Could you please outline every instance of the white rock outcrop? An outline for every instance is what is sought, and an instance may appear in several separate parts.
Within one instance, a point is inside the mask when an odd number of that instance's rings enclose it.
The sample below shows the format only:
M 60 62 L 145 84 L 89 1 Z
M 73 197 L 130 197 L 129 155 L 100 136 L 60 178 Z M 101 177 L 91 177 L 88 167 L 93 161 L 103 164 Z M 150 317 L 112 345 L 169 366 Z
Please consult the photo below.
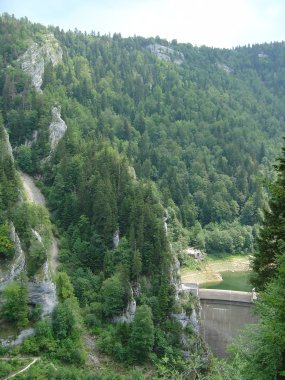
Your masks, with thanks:
M 120 241 L 119 233 L 119 230 L 116 230 L 113 235 L 113 247 L 115 250 L 118 246 Z
M 225 64 L 221 63 L 217 63 L 217 67 L 225 72 L 227 73 L 225 74 L 230 74 L 232 73 L 232 69 L 228 66 Z
M 56 287 L 54 283 L 51 278 L 48 268 L 48 262 L 46 261 L 42 268 L 43 274 L 43 279 L 36 279 L 28 282 L 29 296 L 29 303 L 33 304 L 40 305 L 42 310 L 42 317 L 51 314 L 53 310 L 57 303 Z
M 14 256 L 11 262 L 6 270 L 1 269 L 0 267 L 0 290 L 4 289 L 9 283 L 15 279 L 18 275 L 24 271 L 25 265 L 25 255 L 21 247 L 21 243 L 19 238 L 15 230 L 14 224 L 12 222 L 10 225 L 10 239 L 13 241 L 14 245 L 14 252 L 15 250 Z
M 125 312 L 120 316 L 114 318 L 114 322 L 124 322 L 129 323 L 133 322 L 136 310 L 136 302 L 133 298 L 131 301 L 129 301 Z
M 35 87 L 36 91 L 41 92 L 41 85 L 42 85 L 45 63 L 50 62 L 54 66 L 61 62 L 63 53 L 61 48 L 58 42 L 55 38 L 53 34 L 49 33 L 45 35 L 45 40 L 41 45 L 34 41 L 27 50 L 18 60 L 21 66 L 22 70 L 26 72 L 30 77 L 32 81 L 33 86 Z
M 3 127 L 4 134 L 4 138 L 5 142 L 4 146 L 6 147 L 6 151 L 7 155 L 11 158 L 12 162 L 14 162 L 14 159 L 12 147 L 9 139 L 9 135 L 6 129 L 4 128 Z
M 128 302 L 127 307 L 122 315 L 115 317 L 114 316 L 113 322 L 124 322 L 129 323 L 133 322 L 135 316 L 136 308 L 136 302 L 134 298 L 134 292 L 132 287 L 130 287 L 131 296 L 129 301 Z
M 42 268 L 42 272 L 43 276 L 39 279 L 35 278 L 33 281 L 29 281 L 28 285 L 29 291 L 29 302 L 32 304 L 36 304 L 41 305 L 42 311 L 42 316 L 50 315 L 57 303 L 56 287 L 51 277 L 48 266 L 48 261 L 47 259 Z M 41 236 L 36 230 L 32 229 L 33 237 L 45 248 Z
M 147 46 L 147 49 L 161 60 L 168 62 L 172 62 L 178 65 L 181 65 L 184 61 L 185 59 L 183 53 L 180 52 L 168 47 L 155 43 L 156 44 L 151 44 Z
M 61 117 L 61 109 L 59 105 L 54 105 L 52 108 L 52 121 L 50 125 L 49 126 L 49 135 L 51 148 L 52 152 L 56 147 L 59 141 L 60 141 L 64 134 L 67 128 L 67 126 L 65 122 Z
M 10 337 L 4 340 L 5 339 L 0 339 L 0 343 L 1 343 L 3 347 L 11 347 L 16 346 L 22 344 L 24 340 L 28 337 L 32 336 L 36 333 L 35 332 L 34 328 L 27 328 L 29 329 L 22 330 L 17 337 Z

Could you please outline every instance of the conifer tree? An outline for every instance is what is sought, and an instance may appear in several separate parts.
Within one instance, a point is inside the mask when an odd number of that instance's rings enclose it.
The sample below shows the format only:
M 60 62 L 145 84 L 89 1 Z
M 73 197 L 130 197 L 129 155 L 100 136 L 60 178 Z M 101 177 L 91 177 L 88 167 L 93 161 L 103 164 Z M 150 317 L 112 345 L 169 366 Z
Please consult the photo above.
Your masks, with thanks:
M 152 349 L 154 342 L 154 327 L 152 319 L 151 309 L 147 305 L 143 305 L 138 307 L 135 315 L 130 341 L 130 351 L 133 357 L 136 362 L 144 362 L 147 358 Z
M 278 163 L 275 167 L 278 176 L 276 182 L 271 187 L 271 195 L 269 204 L 270 210 L 265 212 L 265 218 L 260 231 L 260 236 L 258 240 L 258 249 L 253 262 L 253 269 L 255 273 L 253 277 L 252 281 L 258 290 L 264 289 L 269 280 L 276 275 L 277 269 L 277 259 L 281 256 L 284 251 L 285 245 L 285 176 L 285 149 L 283 146 L 282 151 L 282 157 L 278 158 Z

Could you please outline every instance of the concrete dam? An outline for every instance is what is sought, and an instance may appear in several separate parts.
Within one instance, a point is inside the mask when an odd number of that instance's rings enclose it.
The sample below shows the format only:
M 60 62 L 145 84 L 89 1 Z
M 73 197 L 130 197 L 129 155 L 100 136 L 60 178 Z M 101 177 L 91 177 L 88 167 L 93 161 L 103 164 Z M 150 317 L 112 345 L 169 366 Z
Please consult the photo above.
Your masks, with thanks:
M 224 357 L 227 353 L 226 348 L 246 325 L 256 323 L 258 319 L 256 315 L 254 315 L 253 302 L 256 298 L 255 293 L 249 292 L 209 289 L 199 289 L 196 284 L 182 284 L 185 291 L 190 291 L 200 299 L 201 307 L 201 334 L 215 355 L 219 357 Z

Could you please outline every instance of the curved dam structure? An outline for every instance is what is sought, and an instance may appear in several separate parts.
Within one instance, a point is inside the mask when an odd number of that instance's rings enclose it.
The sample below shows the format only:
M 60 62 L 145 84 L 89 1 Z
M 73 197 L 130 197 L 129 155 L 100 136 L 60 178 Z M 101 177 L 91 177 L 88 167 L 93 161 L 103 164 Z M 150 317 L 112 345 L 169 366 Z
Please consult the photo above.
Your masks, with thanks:
M 201 334 L 212 350 L 215 355 L 219 357 L 224 357 L 227 353 L 226 348 L 246 325 L 258 322 L 257 321 L 257 317 L 253 311 L 253 302 L 256 294 L 245 292 L 209 289 L 199 289 L 199 296 L 201 304 Z
M 253 303 L 256 298 L 256 294 L 253 292 L 246 292 L 225 290 L 207 289 L 199 289 L 197 284 L 183 284 L 184 291 L 189 291 L 195 295 L 200 299 L 201 307 L 201 311 L 200 315 L 201 319 L 201 328 L 200 332 L 204 339 L 210 347 L 213 353 L 219 357 L 224 357 L 227 353 L 226 348 L 246 325 L 256 323 L 258 319 L 254 312 Z

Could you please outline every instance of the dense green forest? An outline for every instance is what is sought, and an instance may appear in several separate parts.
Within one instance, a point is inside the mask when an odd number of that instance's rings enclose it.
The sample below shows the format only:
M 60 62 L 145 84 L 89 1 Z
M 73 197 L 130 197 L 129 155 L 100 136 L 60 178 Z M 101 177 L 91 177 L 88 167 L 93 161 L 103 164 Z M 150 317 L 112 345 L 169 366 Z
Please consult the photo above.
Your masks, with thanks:
M 27 256 L 26 275 L 16 280 L 3 291 L 3 303 L 0 322 L 35 327 L 36 335 L 28 338 L 18 350 L 24 355 L 43 356 L 43 361 L 21 377 L 38 379 L 88 379 L 153 378 L 234 379 L 233 368 L 219 364 L 222 375 L 216 375 L 215 365 L 203 342 L 189 324 L 185 329 L 174 316 L 185 310 L 189 317 L 197 305 L 195 299 L 185 294 L 178 297 L 179 277 L 177 270 L 177 257 L 183 265 L 183 250 L 188 246 L 199 248 L 209 253 L 247 254 L 257 252 L 253 266 L 256 273 L 253 283 L 264 292 L 260 306 L 264 329 L 256 333 L 251 350 L 263 346 L 265 350 L 255 356 L 257 365 L 243 377 L 249 364 L 236 346 L 234 363 L 242 375 L 236 379 L 274 379 L 282 369 L 283 341 L 281 308 L 276 308 L 276 332 L 280 340 L 272 354 L 272 372 L 262 373 L 262 363 L 271 344 L 267 334 L 271 304 L 281 297 L 283 233 L 283 213 L 280 209 L 283 194 L 284 160 L 278 165 L 277 175 L 271 168 L 281 148 L 284 129 L 285 44 L 277 43 L 240 47 L 230 50 L 201 47 L 153 38 L 111 36 L 50 28 L 5 14 L 0 17 L 0 99 L 2 113 L 0 143 L 0 264 L 7 265 L 13 258 L 13 244 L 9 236 L 9 223 L 13 222 Z M 59 238 L 58 272 L 56 279 L 58 303 L 51 318 L 39 319 L 39 312 L 27 302 L 27 282 L 38 274 L 47 254 L 32 233 L 33 229 L 42 232 L 46 248 L 51 243 L 51 225 L 47 211 L 27 203 L 21 196 L 21 187 L 16 168 L 33 176 L 45 195 L 55 235 Z M 84 340 L 89 336 L 96 337 L 96 345 L 102 356 L 110 361 L 105 370 L 90 374 L 83 370 L 88 356 Z M 135 302 L 137 309 L 128 324 L 121 319 Z M 67 127 L 58 138 L 51 137 L 56 124 Z M 5 129 L 8 133 L 16 161 L 9 154 Z M 268 239 L 275 239 L 276 229 L 280 235 L 275 245 L 266 246 Z M 23 301 L 19 311 L 14 309 L 19 298 Z M 268 207 L 268 192 L 271 188 L 272 197 Z M 259 226 L 263 221 L 264 225 L 259 236 Z M 118 369 L 116 375 L 107 367 Z M 276 185 L 269 184 L 277 177 Z M 50 365 L 55 361 L 57 369 Z

